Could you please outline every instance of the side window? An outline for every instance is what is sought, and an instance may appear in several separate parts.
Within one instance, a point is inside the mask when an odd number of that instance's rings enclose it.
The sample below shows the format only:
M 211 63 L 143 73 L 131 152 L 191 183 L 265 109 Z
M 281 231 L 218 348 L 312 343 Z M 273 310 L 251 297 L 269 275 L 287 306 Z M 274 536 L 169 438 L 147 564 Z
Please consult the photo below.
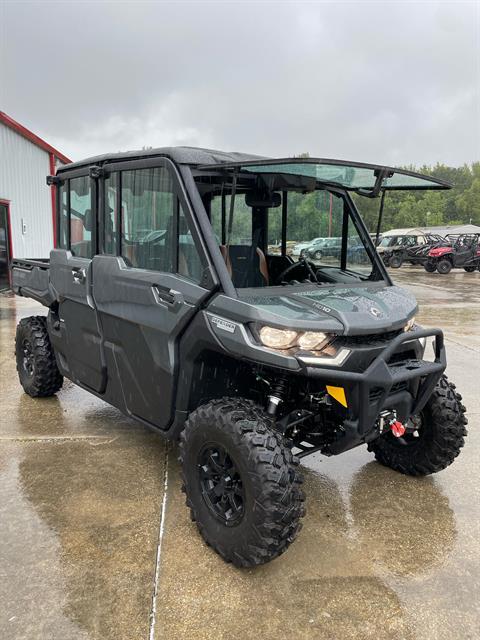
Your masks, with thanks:
M 70 217 L 69 232 L 70 230 L 70 248 L 72 255 L 87 258 L 92 258 L 92 228 L 93 224 L 92 207 L 92 201 L 90 179 L 87 175 L 82 177 L 70 179 L 69 183 Z
M 182 208 L 180 206 L 179 213 L 178 236 L 178 272 L 179 274 L 196 282 L 200 282 L 203 274 L 203 267 L 198 253 L 194 244 L 194 241 Z
M 145 269 L 177 273 L 197 282 L 201 280 L 203 269 L 202 264 L 173 183 L 173 179 L 168 169 L 163 167 L 127 171 L 121 172 L 121 254 L 130 266 Z
M 68 202 L 67 198 L 68 192 L 68 181 L 64 181 L 59 187 L 59 210 L 60 214 L 59 229 L 59 247 L 65 249 L 69 249 L 69 231 L 68 208 Z
M 113 173 L 105 179 L 104 188 L 104 214 L 103 218 L 104 230 L 104 251 L 106 254 L 115 255 L 117 251 L 118 219 L 117 202 L 119 175 L 118 173 Z

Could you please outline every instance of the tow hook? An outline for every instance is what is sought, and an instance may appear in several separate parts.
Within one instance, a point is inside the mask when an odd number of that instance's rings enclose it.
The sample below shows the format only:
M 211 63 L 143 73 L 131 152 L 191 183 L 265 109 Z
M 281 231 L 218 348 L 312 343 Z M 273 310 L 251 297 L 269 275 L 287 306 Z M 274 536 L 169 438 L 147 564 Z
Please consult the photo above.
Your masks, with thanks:
M 379 420 L 379 430 L 380 434 L 389 429 L 395 437 L 400 438 L 405 434 L 406 428 L 404 424 L 397 419 L 396 410 L 385 410 L 380 413 Z
M 404 425 L 399 421 L 397 420 L 393 420 L 389 425 L 392 433 L 394 436 L 398 438 L 402 437 L 405 433 L 406 429 Z

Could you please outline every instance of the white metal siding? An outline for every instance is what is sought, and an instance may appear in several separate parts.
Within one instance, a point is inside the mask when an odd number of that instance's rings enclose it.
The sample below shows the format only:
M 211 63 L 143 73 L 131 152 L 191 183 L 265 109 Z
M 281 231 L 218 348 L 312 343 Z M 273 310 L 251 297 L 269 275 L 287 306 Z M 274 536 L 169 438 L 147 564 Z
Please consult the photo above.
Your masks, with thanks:
M 50 187 L 46 185 L 45 179 L 49 172 L 49 154 L 0 122 L 0 199 L 10 200 L 10 212 L 13 252 L 13 256 L 17 258 L 46 258 L 53 247 L 53 234 L 52 211 Z M 26 233 L 22 234 L 22 220 L 25 227 Z

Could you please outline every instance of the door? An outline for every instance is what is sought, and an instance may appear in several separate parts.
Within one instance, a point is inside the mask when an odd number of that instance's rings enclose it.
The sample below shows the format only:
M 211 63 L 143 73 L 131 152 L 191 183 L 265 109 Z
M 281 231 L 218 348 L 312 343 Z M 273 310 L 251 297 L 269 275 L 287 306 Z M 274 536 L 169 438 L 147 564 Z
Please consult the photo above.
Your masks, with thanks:
M 10 287 L 9 271 L 10 249 L 9 244 L 9 224 L 8 205 L 0 202 L 0 290 L 7 289 Z
M 92 295 L 92 259 L 95 252 L 96 238 L 95 228 L 94 201 L 92 194 L 92 183 L 88 175 L 66 178 L 59 190 L 60 222 L 60 248 L 50 251 L 50 278 L 59 298 L 59 336 L 52 332 L 52 336 L 62 369 L 66 376 L 97 393 L 102 393 L 105 387 L 106 373 L 101 354 L 101 337 Z
M 174 414 L 174 391 L 180 369 L 177 352 L 178 338 L 198 310 L 200 304 L 209 294 L 209 290 L 201 286 L 206 260 L 197 231 L 187 219 L 187 206 L 173 166 L 169 162 L 156 159 L 162 166 L 117 171 L 112 167 L 105 183 L 103 229 L 104 247 L 110 254 L 93 258 L 93 295 L 102 331 L 102 342 L 107 370 L 106 400 L 130 414 L 160 428 L 167 428 Z
M 460 237 L 455 244 L 453 257 L 454 259 L 454 266 L 458 267 L 462 267 L 469 264 L 473 259 L 475 255 L 476 243 L 474 238 L 466 237 Z

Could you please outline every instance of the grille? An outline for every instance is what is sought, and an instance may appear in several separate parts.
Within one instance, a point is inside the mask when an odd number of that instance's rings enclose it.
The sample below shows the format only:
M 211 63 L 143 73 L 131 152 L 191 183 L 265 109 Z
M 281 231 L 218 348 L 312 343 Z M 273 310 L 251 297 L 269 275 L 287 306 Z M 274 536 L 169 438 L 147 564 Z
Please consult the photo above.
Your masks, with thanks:
M 402 333 L 402 330 L 397 330 L 378 334 L 371 334 L 360 336 L 339 336 L 335 341 L 335 346 L 353 347 L 358 346 L 373 346 L 382 345 L 389 342 Z
M 369 393 L 369 398 L 370 402 L 374 402 L 379 400 L 383 392 L 383 389 L 379 387 L 374 387 Z M 408 389 L 408 384 L 406 381 L 402 381 L 393 385 L 390 391 L 390 395 Z

